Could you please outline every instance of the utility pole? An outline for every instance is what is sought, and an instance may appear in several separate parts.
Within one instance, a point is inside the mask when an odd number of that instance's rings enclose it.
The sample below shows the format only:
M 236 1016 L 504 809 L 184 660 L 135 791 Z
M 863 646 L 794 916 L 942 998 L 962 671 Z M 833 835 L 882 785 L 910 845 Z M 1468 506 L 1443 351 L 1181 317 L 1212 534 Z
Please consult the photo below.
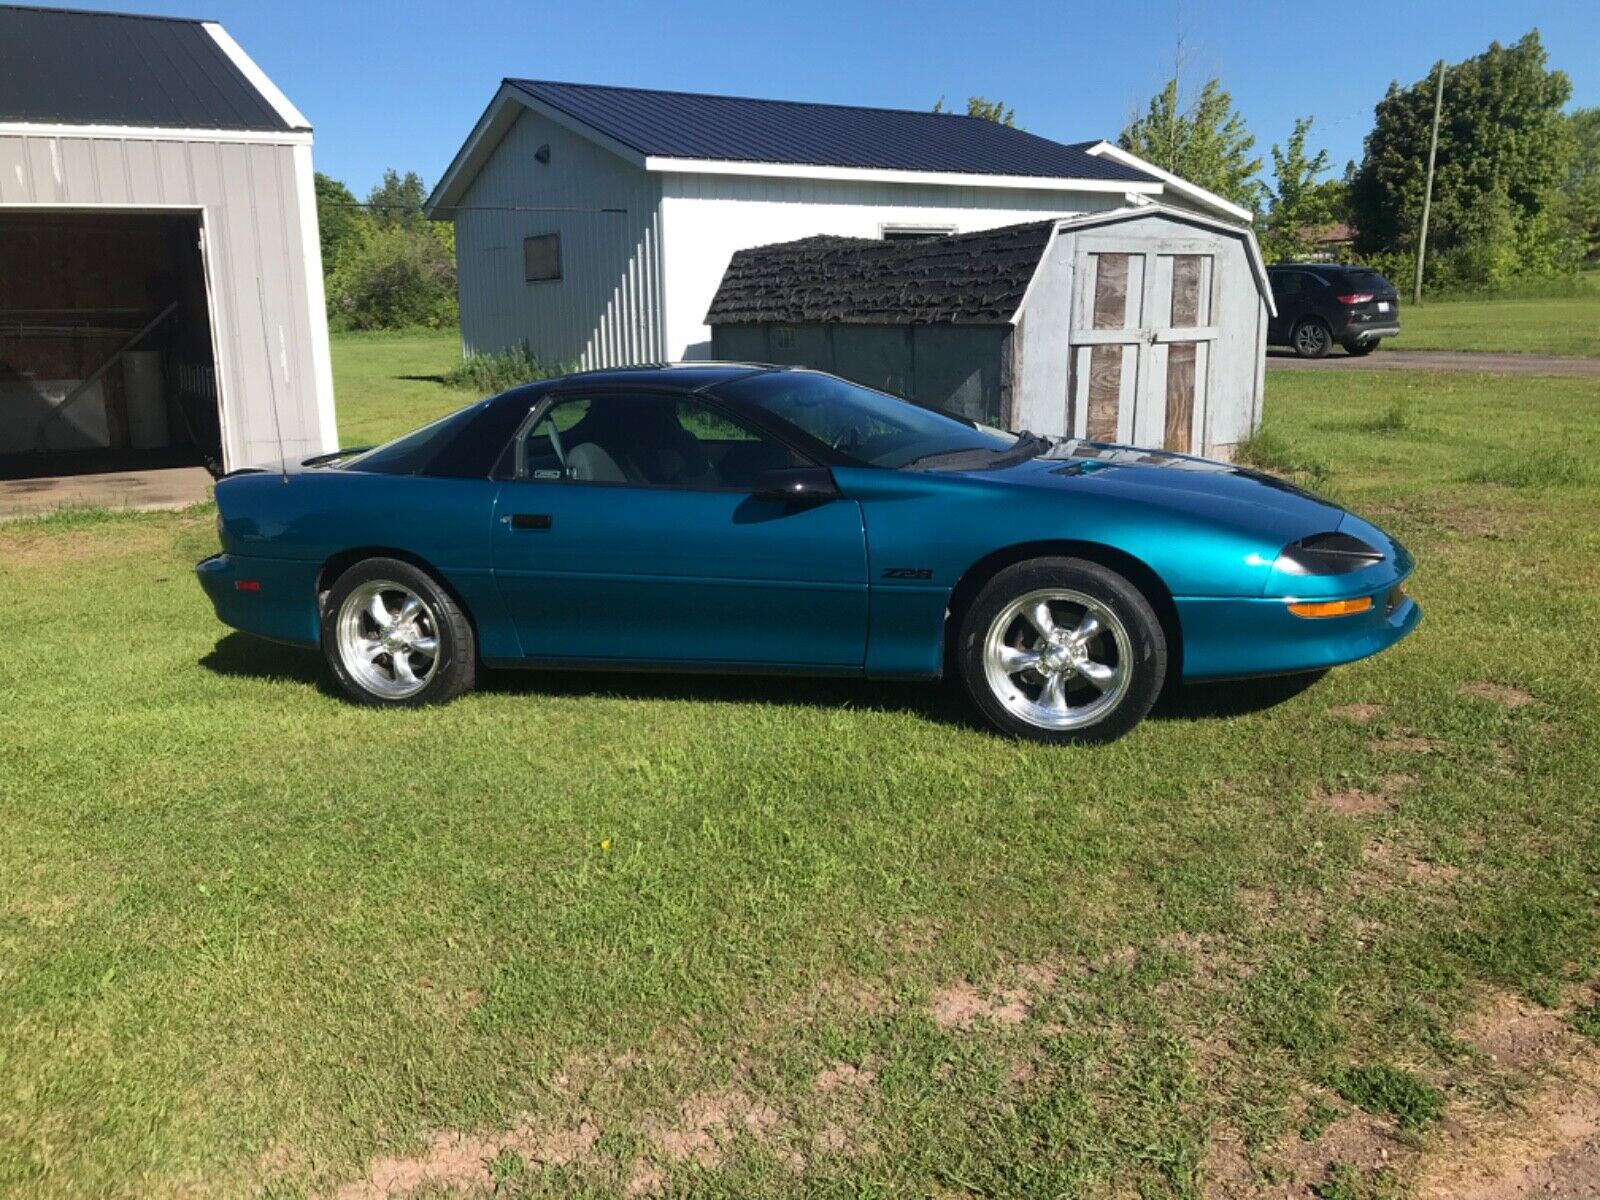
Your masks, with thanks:
M 1424 197 L 1415 263 L 1413 304 L 1421 305 L 1424 262 L 1432 192 L 1442 101 L 1442 93 L 1445 65 L 1442 59 L 1437 63 L 1437 82 Z

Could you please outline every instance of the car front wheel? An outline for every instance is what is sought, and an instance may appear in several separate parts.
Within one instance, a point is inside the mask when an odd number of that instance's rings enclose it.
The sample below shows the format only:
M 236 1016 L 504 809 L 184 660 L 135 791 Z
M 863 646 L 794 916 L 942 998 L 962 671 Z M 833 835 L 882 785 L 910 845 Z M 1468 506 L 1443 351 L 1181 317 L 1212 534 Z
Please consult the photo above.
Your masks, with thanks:
M 340 575 L 323 599 L 321 613 L 323 651 L 344 692 L 359 703 L 389 707 L 413 707 L 446 702 L 474 686 L 476 651 L 472 628 L 461 609 L 434 578 L 410 563 L 390 558 L 371 558 L 357 563 Z
M 996 728 L 1009 735 L 1049 743 L 1105 742 L 1125 734 L 1146 715 L 1160 692 L 1166 673 L 1167 650 L 1163 630 L 1147 599 L 1126 578 L 1098 564 L 1074 558 L 1040 558 L 1016 564 L 998 573 L 980 592 L 963 619 L 959 636 L 959 663 L 965 686 L 981 713 Z
M 1296 325 L 1291 335 L 1291 344 L 1297 355 L 1303 358 L 1317 359 L 1327 355 L 1332 345 L 1332 336 L 1329 327 L 1318 318 L 1306 318 Z

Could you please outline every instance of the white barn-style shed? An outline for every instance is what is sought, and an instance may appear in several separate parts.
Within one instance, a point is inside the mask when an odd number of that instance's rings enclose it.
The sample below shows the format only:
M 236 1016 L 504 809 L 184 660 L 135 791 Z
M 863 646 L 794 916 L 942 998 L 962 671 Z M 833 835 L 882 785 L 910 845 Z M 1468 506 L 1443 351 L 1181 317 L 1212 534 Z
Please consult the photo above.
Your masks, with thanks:
M 736 253 L 708 312 L 715 357 L 811 366 L 988 423 L 1060 437 L 1078 437 L 1224 458 L 1260 423 L 1266 327 L 1272 301 L 1258 247 L 1250 229 L 1162 205 L 1143 206 L 892 246 L 868 239 L 813 238 Z
M 455 224 L 463 344 L 469 354 L 526 346 L 541 362 L 595 367 L 707 357 L 712 347 L 705 314 L 732 255 L 741 249 L 820 234 L 890 240 L 965 233 L 1043 217 L 1102 212 L 1154 200 L 1247 225 L 1250 213 L 1103 142 L 1064 144 L 968 116 L 506 79 L 433 192 L 427 212 Z
M 222 28 L 212 22 L 0 5 L 0 479 L 201 465 L 219 471 L 332 449 L 336 444 L 332 381 L 313 181 L 311 125 Z

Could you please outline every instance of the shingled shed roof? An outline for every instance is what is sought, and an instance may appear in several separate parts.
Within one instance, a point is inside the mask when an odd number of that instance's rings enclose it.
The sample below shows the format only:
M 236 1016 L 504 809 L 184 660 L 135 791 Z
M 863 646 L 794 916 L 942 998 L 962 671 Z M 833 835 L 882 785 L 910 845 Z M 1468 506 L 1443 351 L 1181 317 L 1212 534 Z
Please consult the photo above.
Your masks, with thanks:
M 968 234 L 899 242 L 824 236 L 736 251 L 706 316 L 708 324 L 832 322 L 866 324 L 1006 324 L 1013 318 L 1037 269 L 1056 221 L 1045 220 Z

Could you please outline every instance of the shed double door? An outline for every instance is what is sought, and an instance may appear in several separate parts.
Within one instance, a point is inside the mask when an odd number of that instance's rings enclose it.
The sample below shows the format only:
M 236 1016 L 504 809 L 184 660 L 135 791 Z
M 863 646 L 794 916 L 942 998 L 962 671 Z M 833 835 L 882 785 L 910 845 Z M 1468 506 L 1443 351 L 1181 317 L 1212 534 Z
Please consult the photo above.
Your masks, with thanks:
M 1204 452 L 1210 360 L 1218 334 L 1214 315 L 1218 310 L 1217 248 L 1210 242 L 1163 239 L 1153 242 L 1080 238 L 1076 251 L 1070 345 L 1068 430 L 1076 437 L 1191 453 Z

